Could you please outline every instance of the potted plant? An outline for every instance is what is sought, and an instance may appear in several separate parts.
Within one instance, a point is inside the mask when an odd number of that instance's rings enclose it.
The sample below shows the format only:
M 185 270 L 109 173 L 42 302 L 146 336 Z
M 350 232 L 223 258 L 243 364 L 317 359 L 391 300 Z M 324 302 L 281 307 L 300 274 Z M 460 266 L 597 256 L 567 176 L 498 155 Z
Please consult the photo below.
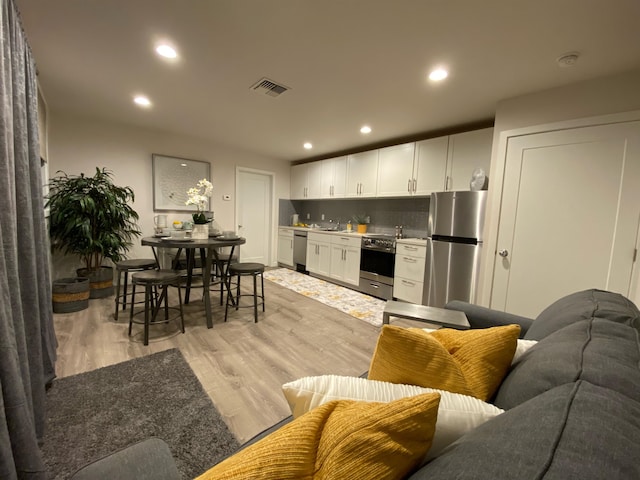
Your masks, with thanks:
M 213 189 L 212 183 L 206 179 L 198 180 L 196 187 L 192 187 L 187 191 L 188 199 L 185 203 L 188 205 L 196 205 L 196 212 L 192 214 L 193 222 L 194 224 L 192 234 L 192 238 L 197 238 L 204 239 L 208 238 L 209 230 L 209 226 L 208 224 L 213 220 L 205 215 L 204 209 Z
M 60 171 L 49 183 L 49 192 L 46 205 L 50 209 L 49 226 L 52 248 L 67 254 L 79 256 L 85 267 L 77 270 L 79 277 L 89 277 L 91 285 L 91 298 L 102 298 L 113 294 L 113 272 L 111 267 L 102 266 L 103 261 L 106 257 L 115 263 L 125 258 L 125 254 L 133 244 L 132 239 L 142 234 L 137 226 L 138 214 L 130 205 L 135 199 L 133 189 L 114 185 L 112 181 L 112 172 L 97 168 L 93 177 L 86 176 L 82 173 L 78 176 L 72 176 Z
M 369 216 L 365 214 L 357 214 L 352 217 L 353 221 L 357 226 L 357 232 L 363 234 L 367 232 L 367 226 L 370 222 L 370 216 Z

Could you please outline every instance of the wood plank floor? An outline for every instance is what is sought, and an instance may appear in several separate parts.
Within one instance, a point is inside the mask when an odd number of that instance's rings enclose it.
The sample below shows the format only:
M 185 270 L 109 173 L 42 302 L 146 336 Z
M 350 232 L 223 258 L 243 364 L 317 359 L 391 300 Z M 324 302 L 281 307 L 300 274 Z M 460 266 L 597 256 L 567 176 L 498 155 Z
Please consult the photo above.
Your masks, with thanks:
M 54 323 L 59 344 L 56 371 L 59 378 L 88 371 L 171 348 L 179 348 L 239 442 L 243 442 L 291 413 L 281 390 L 282 384 L 304 376 L 331 374 L 357 376 L 367 370 L 380 329 L 323 304 L 265 280 L 266 313 L 260 313 L 259 322 L 254 324 L 252 309 L 230 310 L 229 322 L 224 322 L 224 308 L 219 305 L 219 293 L 212 293 L 214 328 L 206 329 L 201 291 L 192 291 L 192 302 L 184 308 L 186 334 L 181 334 L 175 324 L 153 326 L 150 344 L 145 347 L 142 342 L 142 325 L 134 325 L 133 336 L 128 337 L 128 312 L 120 311 L 118 323 L 114 319 L 114 297 L 91 300 L 89 309 L 71 314 L 54 314 Z M 407 326 L 426 326 L 421 323 L 398 319 L 395 324 Z

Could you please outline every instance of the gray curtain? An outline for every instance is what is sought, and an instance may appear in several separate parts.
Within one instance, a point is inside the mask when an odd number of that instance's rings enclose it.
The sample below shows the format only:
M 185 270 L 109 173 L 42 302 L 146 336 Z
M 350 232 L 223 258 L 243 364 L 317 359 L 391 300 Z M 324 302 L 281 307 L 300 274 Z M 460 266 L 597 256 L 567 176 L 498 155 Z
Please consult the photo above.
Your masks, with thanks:
M 28 478 L 33 479 L 45 479 L 45 470 L 38 444 L 43 435 L 45 416 L 45 385 L 53 379 L 56 341 L 53 326 L 48 238 L 45 223 L 42 192 L 41 163 L 39 153 L 37 112 L 37 86 L 35 65 L 13 0 L 1 0 L 0 22 L 2 51 L 0 75 L 0 207 L 0 410 L 0 479 Z

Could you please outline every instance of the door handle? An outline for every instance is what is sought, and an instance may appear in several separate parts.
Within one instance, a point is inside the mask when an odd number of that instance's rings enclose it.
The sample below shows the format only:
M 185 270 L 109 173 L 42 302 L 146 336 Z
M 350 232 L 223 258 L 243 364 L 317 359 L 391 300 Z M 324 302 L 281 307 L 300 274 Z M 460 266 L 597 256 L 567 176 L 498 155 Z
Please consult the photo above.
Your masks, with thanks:
M 503 249 L 498 252 L 498 253 L 500 256 L 504 258 L 508 256 L 509 252 L 507 251 L 509 250 Z

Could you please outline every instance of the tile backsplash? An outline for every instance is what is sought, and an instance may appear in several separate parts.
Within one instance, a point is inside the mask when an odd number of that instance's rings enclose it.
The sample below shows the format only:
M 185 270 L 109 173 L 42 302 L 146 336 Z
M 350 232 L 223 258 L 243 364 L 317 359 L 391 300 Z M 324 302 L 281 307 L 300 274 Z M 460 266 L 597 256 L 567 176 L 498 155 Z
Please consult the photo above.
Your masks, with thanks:
M 299 200 L 279 199 L 279 225 L 291 225 L 291 215 L 298 213 L 300 222 L 317 224 L 321 226 L 328 226 L 339 221 L 343 227 L 356 214 L 365 214 L 370 216 L 369 232 L 394 234 L 396 225 L 402 225 L 404 237 L 422 237 L 426 236 L 429 205 L 429 197 L 411 197 L 413 198 L 370 199 Z

